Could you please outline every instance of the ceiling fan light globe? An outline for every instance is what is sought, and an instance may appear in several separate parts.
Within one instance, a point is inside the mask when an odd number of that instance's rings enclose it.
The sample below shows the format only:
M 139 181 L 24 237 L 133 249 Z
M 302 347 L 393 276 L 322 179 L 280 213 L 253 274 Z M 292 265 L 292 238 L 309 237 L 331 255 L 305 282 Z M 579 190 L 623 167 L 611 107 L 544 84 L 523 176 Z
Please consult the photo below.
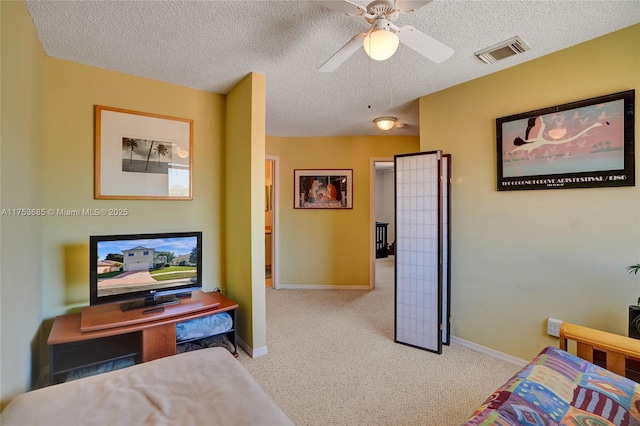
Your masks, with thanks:
M 379 29 L 372 32 L 365 37 L 363 41 L 363 46 L 368 56 L 375 60 L 382 61 L 390 58 L 397 51 L 399 44 L 399 37 L 393 32 L 383 29 Z

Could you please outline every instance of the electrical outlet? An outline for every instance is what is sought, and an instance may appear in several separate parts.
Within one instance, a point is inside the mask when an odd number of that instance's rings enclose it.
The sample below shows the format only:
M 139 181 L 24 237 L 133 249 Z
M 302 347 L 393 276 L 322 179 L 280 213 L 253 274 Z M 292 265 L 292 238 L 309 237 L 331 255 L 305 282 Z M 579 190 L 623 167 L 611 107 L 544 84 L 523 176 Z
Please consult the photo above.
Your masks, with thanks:
M 548 318 L 547 327 L 547 334 L 551 336 L 559 337 L 560 333 L 560 327 L 563 321 L 561 320 L 556 319 L 552 318 Z

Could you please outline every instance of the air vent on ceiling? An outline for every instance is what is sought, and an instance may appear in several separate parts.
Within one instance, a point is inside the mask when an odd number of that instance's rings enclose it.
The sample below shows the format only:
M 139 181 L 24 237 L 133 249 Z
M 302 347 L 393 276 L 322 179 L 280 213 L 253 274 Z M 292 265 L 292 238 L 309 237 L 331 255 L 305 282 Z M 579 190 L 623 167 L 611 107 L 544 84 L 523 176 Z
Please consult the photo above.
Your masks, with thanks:
M 474 53 L 479 59 L 486 63 L 490 64 L 502 59 L 527 51 L 529 48 L 520 37 L 517 36 L 510 39 Z

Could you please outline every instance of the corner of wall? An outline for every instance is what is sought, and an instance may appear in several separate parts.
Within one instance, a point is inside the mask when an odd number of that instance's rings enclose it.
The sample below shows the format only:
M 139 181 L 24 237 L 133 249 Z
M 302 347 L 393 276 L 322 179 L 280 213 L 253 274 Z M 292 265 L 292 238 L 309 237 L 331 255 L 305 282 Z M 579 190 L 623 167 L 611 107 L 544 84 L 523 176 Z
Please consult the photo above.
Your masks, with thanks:
M 45 56 L 24 2 L 0 2 L 0 23 L 2 60 L 0 66 L 0 95 L 3 108 L 0 117 L 0 151 L 0 171 L 3 178 L 0 182 L 1 207 L 10 211 L 17 209 L 34 209 L 41 206 L 42 198 L 41 182 L 43 134 L 42 129 L 43 63 Z M 0 220 L 0 249 L 2 253 L 0 260 L 0 318 L 1 330 L 0 374 L 1 404 L 3 408 L 14 395 L 28 391 L 39 373 L 40 357 L 39 339 L 42 316 L 42 221 L 40 217 L 4 214 Z
M 239 303 L 238 314 L 238 336 L 251 348 L 266 346 L 266 303 L 264 295 L 264 186 L 266 79 L 264 75 L 252 72 L 236 86 L 227 96 L 226 138 L 225 143 L 225 214 L 224 218 L 225 238 L 225 257 L 226 285 L 228 296 Z

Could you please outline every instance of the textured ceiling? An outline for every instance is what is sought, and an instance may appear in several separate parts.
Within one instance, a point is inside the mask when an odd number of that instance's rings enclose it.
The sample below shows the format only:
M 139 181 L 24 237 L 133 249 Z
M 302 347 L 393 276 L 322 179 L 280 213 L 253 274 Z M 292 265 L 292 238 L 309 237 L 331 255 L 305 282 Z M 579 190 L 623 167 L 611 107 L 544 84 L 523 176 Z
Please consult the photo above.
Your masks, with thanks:
M 455 50 L 454 56 L 437 65 L 402 44 L 392 59 L 383 62 L 369 61 L 362 48 L 332 73 L 321 73 L 316 70 L 351 38 L 369 27 L 363 18 L 346 15 L 308 1 L 29 1 L 27 5 L 46 54 L 54 57 L 225 95 L 252 70 L 267 75 L 267 135 L 283 136 L 380 135 L 371 121 L 377 116 L 394 115 L 406 126 L 384 134 L 418 135 L 418 97 L 489 74 L 640 22 L 640 1 L 528 0 L 493 1 L 436 0 L 413 13 L 399 16 L 395 21 L 398 26 L 411 25 Z M 489 66 L 477 59 L 473 53 L 517 35 L 532 49 Z M 365 7 L 369 2 L 353 0 Z

